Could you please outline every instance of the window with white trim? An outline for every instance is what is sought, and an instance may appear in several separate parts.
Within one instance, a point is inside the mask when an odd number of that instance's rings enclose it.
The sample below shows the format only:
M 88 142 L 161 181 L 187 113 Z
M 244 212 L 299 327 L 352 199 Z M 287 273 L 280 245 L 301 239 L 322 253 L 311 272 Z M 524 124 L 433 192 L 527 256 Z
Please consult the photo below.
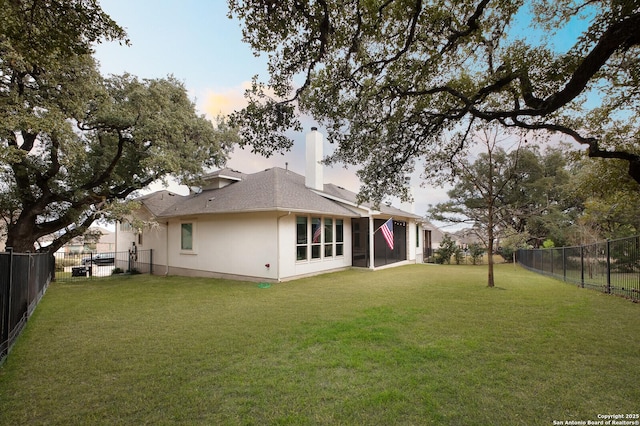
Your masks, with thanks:
M 321 218 L 313 217 L 311 220 L 312 233 L 311 250 L 311 259 L 317 259 L 321 258 L 322 234 L 322 225 Z
M 333 241 L 333 218 L 324 218 L 324 257 L 333 257 L 334 250 Z
M 302 261 L 308 259 L 308 222 L 307 217 L 297 216 L 296 219 L 296 257 L 297 261 Z
M 194 223 L 181 223 L 181 250 L 186 251 L 193 251 L 194 245 L 193 247 L 194 235 Z
M 330 217 L 318 217 L 296 216 L 296 261 L 303 261 L 336 258 L 344 255 L 344 220 Z
M 335 247 L 336 247 L 335 254 L 337 256 L 344 256 L 344 223 L 343 219 L 336 219 L 335 232 L 335 242 L 336 240 Z

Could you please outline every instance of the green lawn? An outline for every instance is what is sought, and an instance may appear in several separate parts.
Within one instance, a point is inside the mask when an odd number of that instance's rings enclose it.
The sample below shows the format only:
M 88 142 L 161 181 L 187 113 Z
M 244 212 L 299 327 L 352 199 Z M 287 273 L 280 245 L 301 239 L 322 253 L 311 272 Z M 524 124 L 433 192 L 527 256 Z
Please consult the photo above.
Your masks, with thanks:
M 596 421 L 599 414 L 640 413 L 640 306 L 624 299 L 582 289 L 508 265 L 497 265 L 495 289 L 486 288 L 486 266 L 414 265 L 375 272 L 353 270 L 259 288 L 256 283 L 191 278 L 138 276 L 73 283 L 53 283 L 0 372 L 0 425 L 169 425 L 300 424 L 387 425 L 391 424 L 476 425 L 551 425 L 555 421 Z

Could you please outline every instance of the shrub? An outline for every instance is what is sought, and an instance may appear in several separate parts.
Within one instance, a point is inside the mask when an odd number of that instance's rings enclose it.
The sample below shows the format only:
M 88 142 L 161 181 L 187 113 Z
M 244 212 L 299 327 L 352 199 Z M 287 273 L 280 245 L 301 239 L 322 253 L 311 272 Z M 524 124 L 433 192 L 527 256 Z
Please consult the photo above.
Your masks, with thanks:
M 482 257 L 485 251 L 481 244 L 480 244 L 476 242 L 471 244 L 470 244 L 468 248 L 470 257 L 471 257 L 473 265 L 474 265 L 478 264 Z
M 461 250 L 448 234 L 445 234 L 441 242 L 440 243 L 440 247 L 437 253 L 441 258 L 442 261 L 436 263 L 445 263 L 450 264 L 451 258 L 453 256 L 460 252 Z M 455 261 L 459 262 L 457 256 Z
M 512 263 L 513 261 L 513 254 L 515 250 L 514 247 L 510 246 L 502 246 L 498 252 L 503 258 L 506 263 Z
M 461 264 L 463 259 L 464 259 L 464 253 L 462 249 L 458 246 L 456 246 L 453 253 L 454 259 L 456 264 L 459 265 Z

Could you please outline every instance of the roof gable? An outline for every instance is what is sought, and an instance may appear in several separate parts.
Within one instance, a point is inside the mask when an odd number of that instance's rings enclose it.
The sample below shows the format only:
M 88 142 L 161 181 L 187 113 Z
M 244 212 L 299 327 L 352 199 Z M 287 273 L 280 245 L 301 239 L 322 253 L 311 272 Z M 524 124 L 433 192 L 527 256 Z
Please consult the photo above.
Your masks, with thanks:
M 204 176 L 203 179 L 204 183 L 201 190 L 219 189 L 229 185 L 233 183 L 238 182 L 245 178 L 247 175 L 229 168 L 225 168 Z
M 136 199 L 139 202 L 148 209 L 151 214 L 155 216 L 160 216 L 164 211 L 178 202 L 185 198 L 185 197 L 166 190 L 162 190 L 149 194 L 145 195 Z

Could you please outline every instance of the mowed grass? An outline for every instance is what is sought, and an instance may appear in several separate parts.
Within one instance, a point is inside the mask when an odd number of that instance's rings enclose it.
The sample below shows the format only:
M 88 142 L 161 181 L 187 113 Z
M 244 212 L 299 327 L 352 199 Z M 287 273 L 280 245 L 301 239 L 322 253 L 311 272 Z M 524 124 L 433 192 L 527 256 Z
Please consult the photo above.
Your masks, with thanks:
M 486 267 L 414 265 L 375 272 L 352 270 L 259 288 L 255 283 L 193 278 L 136 276 L 115 280 L 52 284 L 0 372 L 0 425 L 169 425 L 301 424 L 386 425 L 549 425 L 556 421 L 598 420 L 598 414 L 635 413 L 640 412 L 640 306 L 624 299 L 582 289 L 505 264 L 496 268 L 496 289 L 486 288 Z

